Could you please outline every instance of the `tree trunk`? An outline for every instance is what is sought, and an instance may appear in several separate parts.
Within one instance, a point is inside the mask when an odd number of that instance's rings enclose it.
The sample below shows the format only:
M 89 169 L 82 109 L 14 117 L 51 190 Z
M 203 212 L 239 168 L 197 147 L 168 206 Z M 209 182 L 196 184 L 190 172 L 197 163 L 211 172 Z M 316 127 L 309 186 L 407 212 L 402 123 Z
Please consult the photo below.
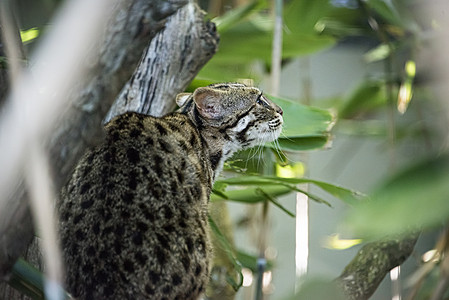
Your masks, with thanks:
M 187 3 L 187 1 L 154 1 L 136 0 L 126 2 L 117 13 L 115 18 L 111 22 L 102 44 L 100 57 L 91 68 L 88 85 L 79 90 L 72 93 L 73 105 L 73 113 L 68 116 L 50 139 L 50 149 L 56 188 L 59 190 L 68 178 L 75 163 L 84 152 L 87 147 L 95 144 L 102 134 L 102 122 L 113 101 L 126 81 L 132 73 L 145 47 L 148 43 L 165 24 L 165 19 Z M 186 52 L 176 57 L 185 57 L 187 62 L 192 63 L 183 69 L 179 69 L 179 62 L 175 62 L 178 68 L 170 74 L 173 85 L 166 84 L 156 91 L 161 95 L 172 95 L 181 91 L 215 52 L 217 44 L 217 36 L 213 26 L 203 23 L 203 15 L 195 5 L 189 4 L 183 11 L 185 18 L 178 16 L 176 23 L 172 25 L 171 33 L 174 27 L 188 29 L 190 38 L 189 42 L 192 47 L 184 50 Z M 31 219 L 31 214 L 27 204 L 26 193 L 20 188 L 19 196 L 12 202 L 7 211 L 0 212 L 0 237 L 2 242 L 0 246 L 0 277 L 6 279 L 13 264 L 18 256 L 22 254 L 34 234 Z M 146 66 L 152 68 L 154 74 L 163 74 L 155 71 L 161 66 Z M 136 73 L 149 74 L 148 70 L 142 72 L 145 67 L 140 67 Z M 182 48 L 172 45 L 169 51 L 177 49 L 178 53 Z M 152 101 L 156 107 L 164 106 L 159 102 Z M 154 48 L 158 51 L 168 51 L 159 46 Z M 180 41 L 173 41 L 178 45 L 185 42 L 182 38 Z M 153 77 L 154 82 L 162 82 L 159 78 Z M 165 66 L 170 65 L 170 61 L 165 61 Z M 166 101 L 166 96 L 157 101 Z M 133 76 L 134 81 L 138 76 Z
M 394 240 L 389 240 L 370 243 L 366 244 L 356 255 L 352 261 L 347 265 L 342 273 L 337 279 L 338 282 L 350 300 L 362 300 L 369 299 L 376 290 L 388 272 L 395 267 L 400 265 L 411 255 L 419 235 L 415 234 L 406 238 Z

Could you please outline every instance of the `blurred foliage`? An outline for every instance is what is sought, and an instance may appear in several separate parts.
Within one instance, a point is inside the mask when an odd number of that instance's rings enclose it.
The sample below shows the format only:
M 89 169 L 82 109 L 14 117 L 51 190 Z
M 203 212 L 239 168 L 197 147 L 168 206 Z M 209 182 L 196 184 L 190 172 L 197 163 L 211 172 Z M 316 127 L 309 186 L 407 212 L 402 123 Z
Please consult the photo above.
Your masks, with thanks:
M 298 188 L 299 184 L 308 183 L 316 186 L 348 204 L 349 213 L 345 225 L 358 237 L 373 239 L 404 234 L 418 230 L 433 230 L 445 227 L 449 218 L 449 207 L 446 203 L 449 193 L 449 154 L 442 133 L 447 133 L 447 126 L 441 130 L 439 103 L 430 96 L 417 60 L 418 52 L 429 40 L 428 28 L 438 28 L 416 18 L 416 1 L 408 0 L 314 0 L 285 0 L 282 55 L 284 66 L 295 58 L 320 52 L 341 44 L 362 43 L 371 47 L 364 56 L 364 64 L 383 64 L 384 73 L 366 75 L 355 89 L 343 95 L 336 95 L 328 105 L 329 110 L 305 106 L 283 98 L 269 97 L 283 108 L 285 121 L 284 131 L 277 144 L 270 144 L 265 148 L 239 153 L 227 169 L 243 176 L 217 180 L 211 197 L 212 201 L 235 201 L 252 205 L 256 203 L 271 203 L 289 215 L 295 215 L 278 201 L 277 197 L 293 191 L 307 192 Z M 283 165 L 294 165 L 286 157 L 293 151 L 321 149 L 329 146 L 331 130 L 339 133 L 385 139 L 385 148 L 394 152 L 404 145 L 418 145 L 423 151 L 410 152 L 410 156 L 397 172 L 392 168 L 391 178 L 385 178 L 367 198 L 349 189 L 321 181 L 304 178 L 302 174 L 286 178 L 266 175 L 266 169 L 275 169 L 276 161 L 260 167 L 257 158 L 272 152 Z M 226 10 L 224 14 L 214 15 L 221 38 L 219 51 L 194 80 L 188 90 L 215 82 L 249 79 L 259 83 L 269 73 L 274 22 L 269 1 L 255 0 Z M 441 271 L 447 248 L 429 244 L 429 250 L 436 248 L 442 256 L 431 264 L 425 263 L 426 270 L 418 269 L 422 280 L 414 281 L 416 299 L 428 299 L 439 283 L 448 274 Z M 212 230 L 238 273 L 237 280 L 232 277 L 227 279 L 236 290 L 241 284 L 241 266 L 255 271 L 256 256 L 247 254 L 235 249 L 211 219 Z M 336 288 L 327 282 L 307 281 L 292 299 L 325 299 L 331 294 L 338 298 Z M 48 9 L 31 11 L 38 3 L 19 4 L 26 13 L 19 16 L 24 26 L 20 29 L 43 28 L 45 20 L 35 20 L 38 13 L 47 17 L 59 1 L 45 1 Z M 313 200 L 329 205 L 328 201 L 310 193 L 306 194 Z M 436 123 L 429 123 L 427 115 Z M 30 40 L 31 44 L 40 38 Z M 201 1 L 207 4 L 214 1 Z M 23 7 L 29 4 L 30 10 Z M 34 280 L 30 274 L 29 282 Z M 448 238 L 443 238 L 447 245 Z

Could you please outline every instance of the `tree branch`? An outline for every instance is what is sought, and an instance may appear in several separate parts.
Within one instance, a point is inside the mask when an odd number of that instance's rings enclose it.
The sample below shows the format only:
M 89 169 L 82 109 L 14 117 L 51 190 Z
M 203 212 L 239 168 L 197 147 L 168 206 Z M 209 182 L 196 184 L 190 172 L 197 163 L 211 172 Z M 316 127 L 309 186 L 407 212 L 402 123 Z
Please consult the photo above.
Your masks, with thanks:
M 418 234 L 413 235 L 402 239 L 381 241 L 369 243 L 362 247 L 351 262 L 345 268 L 342 273 L 337 279 L 340 285 L 350 300 L 361 300 L 368 299 L 375 291 L 387 273 L 395 267 L 400 265 L 409 257 L 413 250 L 417 240 Z
M 187 0 L 158 1 L 135 0 L 131 1 L 122 0 L 123 6 L 118 6 L 114 19 L 110 22 L 100 46 L 100 56 L 90 67 L 89 77 L 84 81 L 89 83 L 81 88 L 75 86 L 70 96 L 73 100 L 73 107 L 74 113 L 65 119 L 50 139 L 50 145 L 56 189 L 60 189 L 77 161 L 88 145 L 92 145 L 101 135 L 102 129 L 101 122 L 120 89 L 132 73 L 146 45 L 164 25 L 165 18 L 187 3 Z M 6 209 L 0 212 L 0 278 L 6 279 L 14 263 L 26 248 L 34 234 L 30 213 L 25 192 L 21 184 L 13 198 L 15 201 L 9 201 Z

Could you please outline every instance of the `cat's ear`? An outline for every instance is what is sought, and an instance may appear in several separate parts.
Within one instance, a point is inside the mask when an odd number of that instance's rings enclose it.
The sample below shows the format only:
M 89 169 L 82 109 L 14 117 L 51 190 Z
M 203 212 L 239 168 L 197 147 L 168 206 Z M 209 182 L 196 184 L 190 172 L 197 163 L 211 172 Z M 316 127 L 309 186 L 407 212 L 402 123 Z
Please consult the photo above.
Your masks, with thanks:
M 176 96 L 176 102 L 179 107 L 182 107 L 190 96 L 193 94 L 191 93 L 181 93 Z
M 219 119 L 224 116 L 224 111 L 221 105 L 221 99 L 224 93 L 218 90 L 207 87 L 201 87 L 196 89 L 193 95 L 193 98 L 200 113 L 204 117 L 208 119 Z

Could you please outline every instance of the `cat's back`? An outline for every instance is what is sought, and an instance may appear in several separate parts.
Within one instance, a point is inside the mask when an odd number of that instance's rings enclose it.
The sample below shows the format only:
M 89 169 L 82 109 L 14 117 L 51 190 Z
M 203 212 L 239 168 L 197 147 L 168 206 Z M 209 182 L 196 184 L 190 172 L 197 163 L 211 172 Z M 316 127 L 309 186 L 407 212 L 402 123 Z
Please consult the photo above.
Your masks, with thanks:
M 199 133 L 191 121 L 183 114 L 172 114 L 162 118 L 155 118 L 134 113 L 127 113 L 111 121 L 106 127 L 107 136 L 103 144 L 87 153 L 78 165 L 70 181 L 63 190 L 60 203 L 61 225 L 61 235 L 67 269 L 68 290 L 81 299 L 194 299 L 204 290 L 208 275 L 209 246 L 207 240 L 207 203 L 211 187 L 212 172 Z

